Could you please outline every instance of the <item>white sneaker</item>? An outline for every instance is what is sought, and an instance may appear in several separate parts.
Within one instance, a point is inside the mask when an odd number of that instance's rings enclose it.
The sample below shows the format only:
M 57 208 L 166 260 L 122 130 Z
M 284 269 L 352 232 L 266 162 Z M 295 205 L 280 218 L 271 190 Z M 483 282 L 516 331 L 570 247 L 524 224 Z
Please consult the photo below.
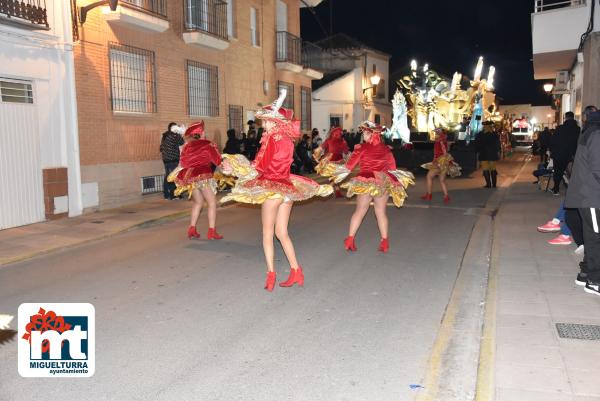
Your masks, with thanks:
M 575 251 L 573 252 L 577 255 L 583 255 L 584 253 L 584 245 L 579 245 Z

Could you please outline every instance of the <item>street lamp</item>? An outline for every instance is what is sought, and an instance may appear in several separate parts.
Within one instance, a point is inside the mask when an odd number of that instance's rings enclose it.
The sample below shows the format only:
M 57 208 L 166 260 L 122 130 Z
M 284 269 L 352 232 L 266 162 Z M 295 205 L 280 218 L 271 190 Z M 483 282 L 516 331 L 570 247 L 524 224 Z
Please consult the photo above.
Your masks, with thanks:
M 366 97 L 366 91 L 368 90 L 372 90 L 372 97 L 376 96 L 376 91 L 377 87 L 381 80 L 380 76 L 376 74 L 373 74 L 369 79 L 372 86 L 363 89 L 363 93 Z
M 381 77 L 379 75 L 375 74 L 374 75 L 370 77 L 370 81 L 373 87 L 376 87 L 379 83 L 381 79 Z
M 86 6 L 80 7 L 80 11 L 79 15 L 80 19 L 80 23 L 83 25 L 86 21 L 87 13 L 94 8 L 104 5 L 109 5 L 111 11 L 116 11 L 118 4 L 118 0 L 101 0 L 90 4 Z
M 554 87 L 555 86 L 551 83 L 547 83 L 543 85 L 543 88 L 546 93 L 549 94 L 551 93 Z

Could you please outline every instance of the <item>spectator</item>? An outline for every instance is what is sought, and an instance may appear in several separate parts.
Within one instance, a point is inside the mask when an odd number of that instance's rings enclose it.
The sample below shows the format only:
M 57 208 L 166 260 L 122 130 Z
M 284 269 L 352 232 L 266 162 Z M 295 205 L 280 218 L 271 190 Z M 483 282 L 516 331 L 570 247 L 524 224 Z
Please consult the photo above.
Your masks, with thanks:
M 223 150 L 224 153 L 229 154 L 237 154 L 241 153 L 241 144 L 239 140 L 237 139 L 235 129 L 229 129 L 227 132 L 227 138 L 228 138 L 225 146 Z
M 485 188 L 496 188 L 497 180 L 497 176 L 496 163 L 499 159 L 501 147 L 499 135 L 497 133 L 494 128 L 493 122 L 489 121 L 482 122 L 483 130 L 477 137 L 475 141 L 475 146 L 477 150 L 483 171 L 483 175 L 486 183 Z
M 551 133 L 548 127 L 545 127 L 538 137 L 540 157 L 540 163 L 545 163 L 548 161 L 548 157 L 547 152 L 550 146 L 551 141 L 552 137 Z
M 550 142 L 550 147 L 551 155 L 554 161 L 554 182 L 553 195 L 560 195 L 560 183 L 562 182 L 564 173 L 569 163 L 573 160 L 577 147 L 578 140 L 580 132 L 580 128 L 574 118 L 574 112 L 567 112 L 565 115 L 565 122 L 557 128 Z
M 313 150 L 322 145 L 322 139 L 319 134 L 319 130 L 315 128 L 312 131 L 311 136 L 311 140 L 310 142 L 311 146 L 311 150 Z
M 244 144 L 245 154 L 246 157 L 251 161 L 255 159 L 258 150 L 259 144 L 256 138 L 256 134 L 254 130 L 255 129 L 253 129 L 248 132 L 247 137 Z
M 178 168 L 180 155 L 180 146 L 184 146 L 184 140 L 182 136 L 183 130 L 176 123 L 172 122 L 168 126 L 167 131 L 162 134 L 160 148 L 161 155 L 165 169 L 165 173 L 163 183 L 163 195 L 165 199 L 171 200 L 176 198 L 174 194 L 176 187 L 175 183 L 166 181 L 168 176 L 174 169 Z
M 301 140 L 296 147 L 296 151 L 298 156 L 302 162 L 304 172 L 309 174 L 314 172 L 314 166 L 313 161 L 311 155 L 312 151 L 310 143 L 310 138 L 308 134 L 304 134 Z
M 598 221 L 600 206 L 600 112 L 596 111 L 591 113 L 587 119 L 585 133 L 579 138 L 570 184 L 565 201 L 565 208 L 577 208 L 582 219 L 584 248 L 584 260 L 580 265 L 581 271 L 575 280 L 578 285 L 585 285 L 585 291 L 600 296 L 600 233 Z

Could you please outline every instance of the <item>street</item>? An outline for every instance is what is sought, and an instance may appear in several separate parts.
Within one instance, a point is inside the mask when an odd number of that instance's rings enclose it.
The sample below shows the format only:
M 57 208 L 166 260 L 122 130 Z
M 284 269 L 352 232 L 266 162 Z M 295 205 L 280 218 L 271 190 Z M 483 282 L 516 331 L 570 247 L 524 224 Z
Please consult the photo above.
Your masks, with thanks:
M 472 179 L 464 178 L 450 181 L 454 201 L 447 207 L 442 204 L 439 193 L 430 207 L 420 199 L 423 177 L 410 191 L 410 201 L 402 210 L 389 207 L 391 251 L 386 255 L 376 252 L 379 238 L 373 213 L 368 214 L 357 237 L 358 253 L 345 253 L 342 244 L 355 200 L 331 199 L 296 205 L 292 214 L 291 234 L 306 275 L 305 288 L 277 288 L 270 294 L 262 289 L 265 272 L 260 237 L 260 208 L 234 205 L 220 209 L 218 227 L 225 236 L 223 241 L 188 241 L 185 236 L 187 218 L 131 231 L 104 240 L 0 268 L 0 310 L 14 312 L 22 302 L 90 302 L 96 307 L 96 372 L 92 379 L 47 380 L 19 378 L 16 368 L 0 369 L 0 399 L 7 400 L 293 400 L 407 400 L 413 398 L 427 373 L 428 361 L 474 225 L 492 191 L 480 188 L 481 178 L 476 172 Z M 16 346 L 0 346 L 0 355 L 5 367 L 16 367 Z M 280 248 L 276 256 L 279 280 L 286 278 L 289 267 Z M 506 174 L 521 167 L 521 156 L 504 165 Z

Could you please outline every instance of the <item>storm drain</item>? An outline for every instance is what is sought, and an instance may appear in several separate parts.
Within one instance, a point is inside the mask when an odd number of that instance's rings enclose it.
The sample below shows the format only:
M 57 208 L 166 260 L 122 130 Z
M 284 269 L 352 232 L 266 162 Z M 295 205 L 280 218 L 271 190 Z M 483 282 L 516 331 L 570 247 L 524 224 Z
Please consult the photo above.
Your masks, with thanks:
M 569 339 L 592 340 L 600 340 L 600 326 L 594 325 L 575 324 L 567 323 L 556 323 L 556 327 L 560 338 L 565 338 Z

